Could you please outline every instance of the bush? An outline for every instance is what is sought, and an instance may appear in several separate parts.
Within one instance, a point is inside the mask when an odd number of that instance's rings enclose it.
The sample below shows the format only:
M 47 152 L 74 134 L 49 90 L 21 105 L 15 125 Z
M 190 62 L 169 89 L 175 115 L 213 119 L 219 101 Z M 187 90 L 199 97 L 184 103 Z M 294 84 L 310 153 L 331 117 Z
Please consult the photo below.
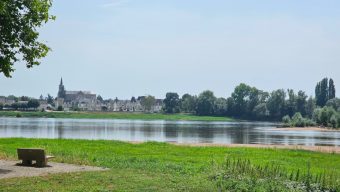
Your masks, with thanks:
M 299 113 L 295 113 L 295 114 L 292 118 L 292 124 L 296 127 L 304 127 L 306 126 L 306 122 L 304 118 L 302 117 L 301 113 L 297 112 Z
M 330 126 L 333 128 L 337 128 L 337 123 L 338 125 L 337 120 L 337 119 L 335 115 L 332 115 L 331 119 L 330 117 Z
M 290 119 L 289 115 L 287 115 L 282 118 L 282 122 L 286 125 L 290 124 L 291 122 L 291 117 Z
M 19 113 L 17 113 L 16 116 L 18 118 L 22 117 L 23 116 Z
M 64 110 L 62 106 L 58 106 L 57 111 L 63 111 Z

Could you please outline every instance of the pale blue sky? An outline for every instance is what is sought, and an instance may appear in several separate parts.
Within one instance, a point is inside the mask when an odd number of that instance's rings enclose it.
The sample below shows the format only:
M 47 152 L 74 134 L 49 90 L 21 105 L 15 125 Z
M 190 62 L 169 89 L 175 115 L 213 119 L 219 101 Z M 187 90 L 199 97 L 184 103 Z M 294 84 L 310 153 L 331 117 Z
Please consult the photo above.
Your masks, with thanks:
M 228 97 L 237 84 L 243 82 L 268 91 L 280 88 L 302 89 L 309 95 L 314 94 L 314 85 L 324 77 L 333 77 L 336 87 L 340 92 L 340 1 L 334 0 L 298 0 L 273 1 L 265 0 L 240 0 L 236 1 L 216 0 L 161 0 L 54 0 L 52 13 L 57 16 L 57 20 L 46 25 L 41 31 L 41 37 L 53 50 L 43 61 L 41 65 L 27 71 L 19 62 L 12 79 L 0 79 L 1 95 L 25 95 L 37 97 L 41 94 L 49 93 L 55 96 L 62 75 L 67 90 L 89 90 L 106 98 L 110 97 L 127 98 L 134 96 L 149 94 L 162 98 L 168 90 L 182 94 L 187 92 L 197 94 L 206 89 L 214 91 L 217 96 Z

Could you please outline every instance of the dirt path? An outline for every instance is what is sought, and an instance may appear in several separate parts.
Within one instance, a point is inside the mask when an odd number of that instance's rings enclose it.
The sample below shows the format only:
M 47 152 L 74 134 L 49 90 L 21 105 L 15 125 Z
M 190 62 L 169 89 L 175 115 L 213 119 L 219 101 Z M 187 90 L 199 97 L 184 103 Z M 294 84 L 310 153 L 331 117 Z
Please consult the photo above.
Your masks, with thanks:
M 98 167 L 84 166 L 60 163 L 49 162 L 49 167 L 42 168 L 28 167 L 21 166 L 15 165 L 20 161 L 14 161 L 0 160 L 0 179 L 8 178 L 23 177 L 41 176 L 46 175 L 60 173 L 82 172 L 85 171 L 100 171 L 109 170 L 107 169 Z

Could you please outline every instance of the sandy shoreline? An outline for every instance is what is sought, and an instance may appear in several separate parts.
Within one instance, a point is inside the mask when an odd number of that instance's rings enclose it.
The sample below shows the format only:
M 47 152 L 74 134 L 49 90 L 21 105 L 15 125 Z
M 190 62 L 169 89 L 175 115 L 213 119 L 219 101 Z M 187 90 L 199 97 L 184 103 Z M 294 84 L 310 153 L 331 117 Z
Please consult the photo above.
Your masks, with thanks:
M 285 128 L 274 128 L 270 130 L 283 131 L 314 131 L 331 132 L 340 132 L 340 130 L 338 129 L 334 129 L 318 127 L 289 127 Z

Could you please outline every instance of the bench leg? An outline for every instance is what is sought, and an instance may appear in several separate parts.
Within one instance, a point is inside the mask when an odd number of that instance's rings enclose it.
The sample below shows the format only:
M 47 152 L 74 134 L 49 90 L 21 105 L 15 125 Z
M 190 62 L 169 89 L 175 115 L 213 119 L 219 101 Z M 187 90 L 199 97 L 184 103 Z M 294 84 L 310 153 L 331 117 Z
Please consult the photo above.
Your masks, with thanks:
M 32 160 L 22 160 L 22 165 L 26 165 L 27 166 L 32 165 Z
M 36 161 L 37 168 L 38 167 L 46 167 L 47 163 L 47 160 L 43 160 L 41 161 Z

